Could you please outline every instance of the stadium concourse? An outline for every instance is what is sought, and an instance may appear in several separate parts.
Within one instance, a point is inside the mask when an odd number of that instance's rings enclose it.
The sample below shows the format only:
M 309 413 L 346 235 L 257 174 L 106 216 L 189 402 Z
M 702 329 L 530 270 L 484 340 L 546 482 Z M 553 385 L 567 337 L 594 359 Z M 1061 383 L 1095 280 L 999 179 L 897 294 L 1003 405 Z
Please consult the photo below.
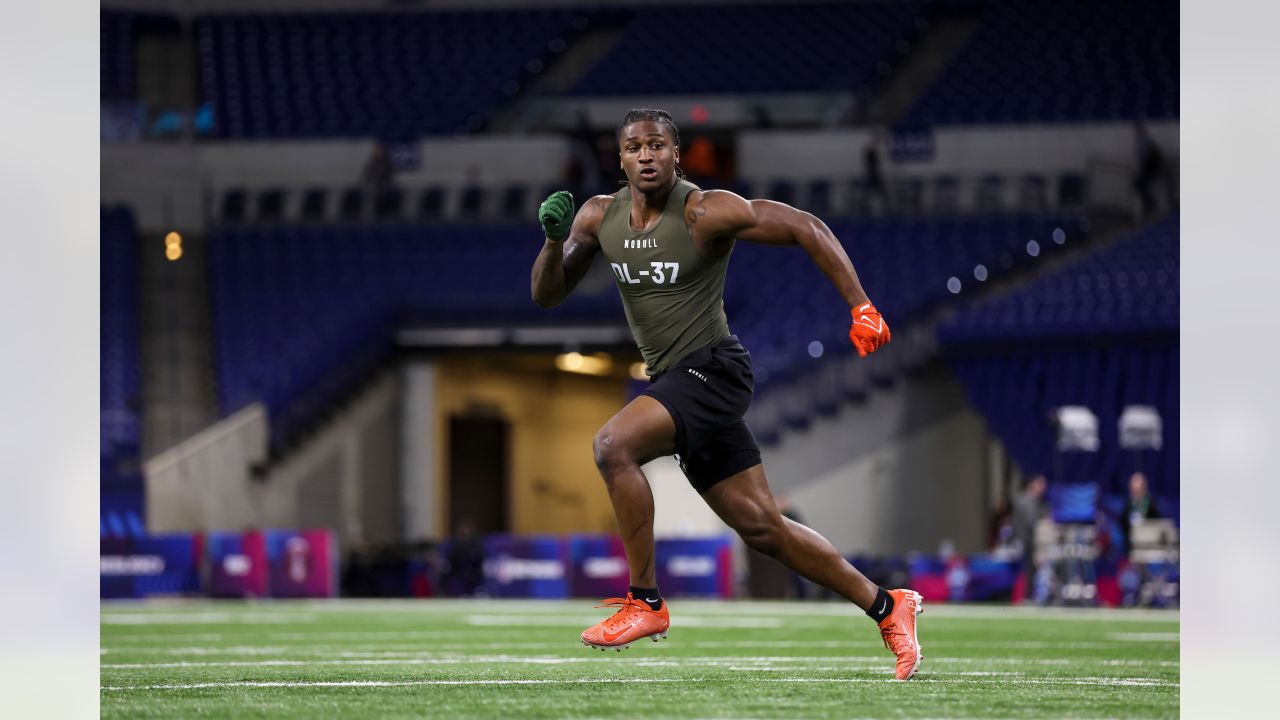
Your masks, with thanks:
M 102 609 L 102 716 L 334 715 L 599 716 L 627 711 L 662 687 L 670 716 L 1166 716 L 1176 711 L 1179 686 L 1179 419 L 1178 6 L 1168 0 L 1121 3 L 988 0 L 757 2 L 506 0 L 387 3 L 371 0 L 104 0 L 101 12 L 101 587 Z M 874 635 L 846 632 L 858 610 L 745 546 L 700 500 L 669 457 L 644 466 L 655 497 L 659 587 L 672 606 L 671 642 L 602 655 L 583 652 L 576 633 L 601 618 L 592 601 L 627 593 L 629 568 L 591 448 L 594 432 L 648 384 L 609 264 L 598 260 L 565 303 L 546 311 L 530 299 L 530 269 L 544 241 L 534 211 L 549 193 L 566 188 L 581 203 L 619 188 L 617 124 L 631 107 L 664 107 L 680 128 L 682 168 L 697 185 L 788 203 L 823 220 L 847 252 L 894 339 L 865 359 L 848 343 L 848 308 L 803 249 L 736 244 L 723 293 L 728 325 L 752 354 L 756 394 L 747 414 L 782 512 L 822 533 L 877 585 L 922 592 L 924 663 L 910 695 L 886 685 L 893 663 Z

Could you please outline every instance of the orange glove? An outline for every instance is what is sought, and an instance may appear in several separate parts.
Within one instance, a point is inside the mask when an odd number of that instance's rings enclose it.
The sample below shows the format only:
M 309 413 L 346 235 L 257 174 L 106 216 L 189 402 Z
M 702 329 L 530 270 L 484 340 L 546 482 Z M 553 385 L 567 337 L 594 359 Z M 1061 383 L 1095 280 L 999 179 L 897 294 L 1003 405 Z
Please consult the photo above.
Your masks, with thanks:
M 867 302 L 851 310 L 852 322 L 849 334 L 850 339 L 861 357 L 865 357 L 886 343 L 890 341 L 891 335 L 889 328 L 871 302 Z

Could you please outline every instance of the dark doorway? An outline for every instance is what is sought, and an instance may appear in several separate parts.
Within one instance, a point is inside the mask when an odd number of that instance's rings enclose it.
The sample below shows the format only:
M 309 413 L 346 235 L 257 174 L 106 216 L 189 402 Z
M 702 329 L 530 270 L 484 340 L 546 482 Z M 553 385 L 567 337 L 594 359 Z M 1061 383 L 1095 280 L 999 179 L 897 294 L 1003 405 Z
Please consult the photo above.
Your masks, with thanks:
M 450 418 L 449 444 L 450 534 L 456 536 L 462 524 L 468 521 L 470 533 L 482 534 L 509 531 L 508 500 L 508 451 L 509 425 L 503 418 L 494 416 L 456 415 Z

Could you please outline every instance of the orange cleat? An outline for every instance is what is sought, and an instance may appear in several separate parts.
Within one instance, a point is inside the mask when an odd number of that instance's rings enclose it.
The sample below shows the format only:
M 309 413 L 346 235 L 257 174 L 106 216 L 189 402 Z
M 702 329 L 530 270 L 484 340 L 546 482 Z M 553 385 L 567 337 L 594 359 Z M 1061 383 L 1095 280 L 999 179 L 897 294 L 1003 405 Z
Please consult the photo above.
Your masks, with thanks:
M 923 612 L 922 595 L 910 589 L 897 589 L 888 591 L 894 602 L 894 611 L 879 624 L 880 630 L 885 646 L 897 656 L 896 679 L 901 682 L 911 679 L 918 669 L 923 658 L 922 649 L 918 642 L 916 616 Z
M 600 607 L 620 607 L 612 616 L 584 631 L 581 636 L 583 644 L 603 651 L 609 649 L 621 651 L 636 641 L 649 636 L 655 643 L 660 639 L 666 639 L 670 623 L 667 602 L 663 602 L 660 610 L 654 611 L 644 601 L 636 599 L 629 592 L 626 597 L 605 599 Z

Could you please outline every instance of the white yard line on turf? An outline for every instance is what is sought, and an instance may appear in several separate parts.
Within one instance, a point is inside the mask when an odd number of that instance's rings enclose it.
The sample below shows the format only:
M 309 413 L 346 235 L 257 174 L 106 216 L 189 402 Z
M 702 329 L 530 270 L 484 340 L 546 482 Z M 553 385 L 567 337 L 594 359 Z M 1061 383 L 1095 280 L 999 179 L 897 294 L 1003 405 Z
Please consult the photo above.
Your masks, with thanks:
M 298 660 L 282 659 L 247 661 L 191 661 L 148 663 L 103 663 L 100 668 L 106 670 L 217 667 L 235 667 L 344 666 L 499 664 L 540 664 L 547 665 L 597 663 L 602 659 L 595 654 L 579 657 L 493 655 L 464 655 L 369 653 L 363 656 L 339 660 Z M 787 666 L 821 664 L 838 669 L 847 669 L 852 664 L 882 665 L 890 659 L 887 655 L 878 656 L 790 656 L 734 658 L 720 657 L 681 657 L 666 659 L 639 657 L 608 658 L 610 662 L 639 666 L 694 665 L 729 667 L 747 669 Z M 929 657 L 929 664 L 968 665 L 979 666 L 1000 665 L 1136 667 L 1177 668 L 1180 663 L 1174 660 L 1037 658 L 1033 659 Z
M 274 613 L 247 612 L 228 612 L 178 613 L 113 613 L 105 612 L 101 614 L 100 623 L 108 625 L 204 624 L 279 624 L 310 623 L 316 622 L 318 618 L 315 614 L 307 613 L 278 612 Z
M 349 645 L 329 645 L 311 644 L 297 647 L 273 646 L 213 646 L 176 648 L 131 646 L 114 648 L 106 646 L 104 654 L 203 655 L 219 655 L 293 653 L 307 651 L 315 654 L 339 652 L 351 649 Z M 955 641 L 934 640 L 922 643 L 934 648 L 1021 650 L 1120 650 L 1130 645 L 1132 641 L 1087 641 L 1065 642 L 1039 641 Z M 799 648 L 814 649 L 819 648 L 848 649 L 882 647 L 882 642 L 871 640 L 758 640 L 719 641 L 709 640 L 684 641 L 686 647 L 697 649 L 724 648 Z M 578 642 L 511 642 L 404 643 L 379 643 L 378 647 L 392 650 L 401 648 L 412 651 L 463 651 L 485 649 L 561 650 L 567 646 L 576 646 Z
M 443 616 L 458 613 L 518 614 L 528 611 L 530 602 L 487 599 L 443 600 L 436 599 L 391 601 L 342 599 L 315 601 L 283 601 L 261 604 L 154 602 L 138 605 L 114 605 L 103 602 L 102 619 L 167 615 L 179 623 L 181 618 L 192 618 L 191 623 L 210 622 L 216 616 L 254 614 L 271 616 L 358 613 L 400 613 L 410 617 Z M 929 616 L 960 619 L 1097 622 L 1179 623 L 1178 610 L 1094 608 L 1062 608 L 1023 606 L 971 605 L 934 602 L 929 605 Z M 797 617 L 857 616 L 861 614 L 849 604 L 838 602 L 778 602 L 734 600 L 727 601 L 675 599 L 678 613 L 685 615 L 730 616 L 745 614 Z M 581 615 L 592 601 L 584 599 L 563 601 L 533 600 L 542 615 Z M 298 622 L 314 622 L 314 616 Z
M 589 626 L 599 621 L 599 616 L 553 616 L 531 617 L 527 615 L 469 615 L 464 618 L 465 624 L 477 626 L 561 626 L 584 627 Z M 679 625 L 686 627 L 713 628 L 782 628 L 786 622 L 782 619 L 773 617 L 711 617 L 691 615 L 679 617 Z
M 703 678 L 579 678 L 573 679 L 441 680 L 393 681 L 244 681 L 132 686 L 103 686 L 99 689 L 104 692 L 237 688 L 302 688 L 451 686 L 486 685 L 495 686 L 540 685 L 702 683 Z M 1002 677 L 998 678 L 966 677 L 959 679 L 933 679 L 929 677 L 918 677 L 914 682 L 932 684 L 958 684 L 969 685 L 1002 684 L 1118 686 L 1169 688 L 1179 687 L 1179 683 L 1150 678 L 1121 678 L 1081 677 L 1043 678 Z M 801 683 L 886 683 L 895 681 L 887 678 L 764 678 L 756 682 Z
M 1130 642 L 1180 642 L 1180 633 L 1174 632 L 1172 633 L 1110 633 L 1107 635 L 1108 639 Z

